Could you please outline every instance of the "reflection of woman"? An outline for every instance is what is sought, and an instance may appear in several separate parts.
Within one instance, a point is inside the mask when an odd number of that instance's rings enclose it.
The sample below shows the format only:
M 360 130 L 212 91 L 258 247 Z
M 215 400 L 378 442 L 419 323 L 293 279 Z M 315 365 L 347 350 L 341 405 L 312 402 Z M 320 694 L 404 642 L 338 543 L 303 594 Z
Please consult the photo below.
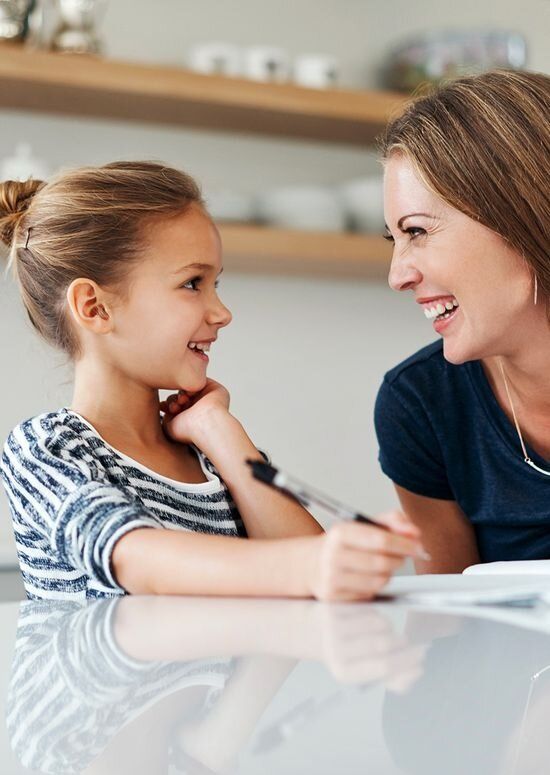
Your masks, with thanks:
M 389 281 L 394 290 L 410 292 L 441 338 L 387 373 L 377 399 L 376 420 L 382 469 L 395 483 L 402 506 L 419 526 L 432 562 L 416 562 L 420 572 L 459 572 L 472 563 L 499 560 L 550 558 L 550 218 L 549 195 L 550 165 L 550 77 L 532 73 L 495 72 L 456 81 L 415 102 L 389 126 L 382 144 L 385 164 L 385 208 L 389 239 L 395 243 Z
M 490 620 L 417 611 L 409 613 L 406 631 L 409 638 L 431 639 L 423 674 L 410 691 L 402 695 L 387 694 L 384 701 L 383 722 L 386 743 L 400 772 L 422 775 L 429 773 L 493 775 L 547 772 L 547 767 L 540 769 L 525 769 L 517 763 L 523 760 L 526 735 L 531 757 L 548 762 L 548 715 L 545 732 L 535 737 L 523 726 L 528 705 L 532 676 L 550 663 L 549 639 L 547 634 Z M 441 629 L 447 620 L 447 632 L 434 636 L 434 628 Z

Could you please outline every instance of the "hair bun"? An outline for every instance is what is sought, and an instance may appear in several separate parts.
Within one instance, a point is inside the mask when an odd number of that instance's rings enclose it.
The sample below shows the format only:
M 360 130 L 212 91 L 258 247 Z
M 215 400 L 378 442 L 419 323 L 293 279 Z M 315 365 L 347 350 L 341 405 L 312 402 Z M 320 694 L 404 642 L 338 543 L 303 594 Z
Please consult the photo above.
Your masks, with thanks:
M 11 246 L 16 228 L 30 204 L 35 193 L 44 185 L 43 181 L 30 179 L 22 182 L 16 181 L 6 181 L 0 184 L 0 238 L 5 245 Z

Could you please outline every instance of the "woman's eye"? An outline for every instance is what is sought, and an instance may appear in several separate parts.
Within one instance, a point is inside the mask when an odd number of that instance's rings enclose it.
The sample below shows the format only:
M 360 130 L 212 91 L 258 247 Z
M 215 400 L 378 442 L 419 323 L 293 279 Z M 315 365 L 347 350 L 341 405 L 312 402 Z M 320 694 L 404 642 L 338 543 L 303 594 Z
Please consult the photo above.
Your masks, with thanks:
M 385 233 L 382 235 L 385 240 L 392 242 L 394 242 L 394 237 L 388 232 L 389 233 Z
M 425 230 L 419 227 L 410 227 L 406 229 L 406 233 L 411 235 L 411 239 L 413 239 L 426 233 Z

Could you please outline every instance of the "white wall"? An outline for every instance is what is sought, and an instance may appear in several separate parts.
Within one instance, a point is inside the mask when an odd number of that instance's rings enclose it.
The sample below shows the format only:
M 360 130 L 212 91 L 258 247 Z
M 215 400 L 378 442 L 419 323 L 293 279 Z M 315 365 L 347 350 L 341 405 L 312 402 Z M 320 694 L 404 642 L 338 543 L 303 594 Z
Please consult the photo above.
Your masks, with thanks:
M 433 338 L 430 327 L 409 299 L 392 294 L 384 284 L 331 280 L 259 277 L 227 273 L 221 290 L 236 317 L 232 326 L 223 333 L 212 358 L 211 375 L 224 381 L 232 391 L 235 411 L 259 443 L 268 448 L 278 463 L 365 510 L 379 510 L 394 503 L 390 486 L 378 470 L 372 424 L 373 399 L 384 371 Z M 199 3 L 165 0 L 152 3 L 111 0 L 103 25 L 107 52 L 113 57 L 183 64 L 187 47 L 201 40 L 224 39 L 245 45 L 257 43 L 281 44 L 292 53 L 315 50 L 335 54 L 342 60 L 345 85 L 374 85 L 376 68 L 388 44 L 408 34 L 450 26 L 512 28 L 524 33 L 530 45 L 529 67 L 550 72 L 550 54 L 547 43 L 550 2 L 539 0 L 439 3 L 427 0 L 295 0 L 286 3 L 251 0 L 203 0 Z M 92 121 L 81 121 L 3 111 L 0 115 L 2 154 L 24 138 L 54 167 L 103 162 L 118 158 L 160 158 L 196 175 L 206 187 L 233 187 L 245 191 L 285 182 L 337 182 L 375 168 L 371 151 L 249 137 Z M 26 321 L 11 279 L 0 280 L 0 350 L 2 357 L 0 435 L 4 438 L 12 426 L 24 418 L 70 402 L 70 375 L 59 363 L 59 359 L 35 337 Z M 11 537 L 7 505 L 2 494 L 0 517 L 0 547 L 10 545 Z

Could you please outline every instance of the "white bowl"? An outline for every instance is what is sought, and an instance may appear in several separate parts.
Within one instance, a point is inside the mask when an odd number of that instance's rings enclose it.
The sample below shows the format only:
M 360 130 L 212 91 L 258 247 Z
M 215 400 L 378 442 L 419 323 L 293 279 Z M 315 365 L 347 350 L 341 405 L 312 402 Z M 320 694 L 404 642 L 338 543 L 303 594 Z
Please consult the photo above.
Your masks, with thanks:
M 341 231 L 345 229 L 346 219 L 343 207 L 337 192 L 327 187 L 317 186 L 307 186 L 293 187 L 289 186 L 271 190 L 259 195 L 256 204 L 258 217 L 266 223 L 283 228 L 311 231 Z
M 204 197 L 208 211 L 214 221 L 237 222 L 249 222 L 253 220 L 255 215 L 254 208 L 254 200 L 252 195 L 227 189 L 228 190 L 215 190 L 205 193 Z
M 381 175 L 374 175 L 349 181 L 341 185 L 337 189 L 341 204 L 348 218 L 350 226 L 358 231 L 375 233 L 380 232 L 384 229 L 383 184 L 383 179 Z

